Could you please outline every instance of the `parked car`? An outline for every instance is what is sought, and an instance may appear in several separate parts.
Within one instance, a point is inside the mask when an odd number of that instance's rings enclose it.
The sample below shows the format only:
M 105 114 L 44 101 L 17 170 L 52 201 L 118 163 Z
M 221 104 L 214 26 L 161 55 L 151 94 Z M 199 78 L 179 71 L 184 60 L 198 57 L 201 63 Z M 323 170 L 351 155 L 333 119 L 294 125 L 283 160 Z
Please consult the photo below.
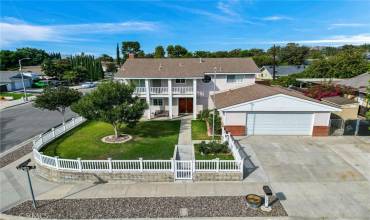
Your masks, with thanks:
M 96 86 L 96 83 L 92 82 L 86 82 L 82 84 L 81 87 L 82 88 L 92 88 Z

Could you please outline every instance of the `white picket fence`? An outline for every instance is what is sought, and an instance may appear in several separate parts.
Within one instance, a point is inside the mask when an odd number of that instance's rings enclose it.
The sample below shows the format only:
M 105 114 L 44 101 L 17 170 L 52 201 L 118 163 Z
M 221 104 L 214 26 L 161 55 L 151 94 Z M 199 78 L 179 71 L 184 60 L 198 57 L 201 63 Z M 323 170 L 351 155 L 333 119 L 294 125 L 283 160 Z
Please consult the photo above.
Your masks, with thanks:
M 86 121 L 83 117 L 76 117 L 78 118 L 73 118 L 65 123 L 52 129 L 51 130 L 36 137 L 33 142 L 33 152 L 34 158 L 38 164 L 50 168 L 64 171 L 83 172 L 92 172 L 96 173 L 101 172 L 111 173 L 124 172 L 151 172 L 155 173 L 162 172 L 175 172 L 175 177 L 178 175 L 179 171 L 187 173 L 202 172 L 243 172 L 243 161 L 240 156 L 235 156 L 238 155 L 236 146 L 232 137 L 226 133 L 222 136 L 228 140 L 230 149 L 233 153 L 235 160 L 194 160 L 186 162 L 179 160 L 177 161 L 174 153 L 174 159 L 168 160 L 144 160 L 140 158 L 136 160 L 113 160 L 109 158 L 106 160 L 81 160 L 80 158 L 74 159 L 66 159 L 44 155 L 39 150 L 48 143 L 75 127 Z M 191 179 L 193 175 L 186 175 L 178 179 Z
M 224 130 L 223 126 L 222 129 L 222 134 L 221 138 L 222 142 L 226 142 L 228 143 L 228 147 L 232 153 L 234 158 L 239 161 L 244 161 L 244 158 L 243 151 L 239 145 L 237 145 L 234 138 L 231 134 Z

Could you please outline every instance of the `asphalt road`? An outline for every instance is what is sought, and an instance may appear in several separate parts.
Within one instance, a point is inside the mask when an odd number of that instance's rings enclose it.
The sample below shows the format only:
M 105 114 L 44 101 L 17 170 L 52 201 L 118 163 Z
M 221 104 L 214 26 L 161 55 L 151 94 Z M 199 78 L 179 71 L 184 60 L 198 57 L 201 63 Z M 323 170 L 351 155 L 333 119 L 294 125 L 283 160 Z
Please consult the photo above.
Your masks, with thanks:
M 0 153 L 1 153 L 41 133 L 42 133 L 59 124 L 62 123 L 62 116 L 59 112 L 53 111 L 44 111 L 33 107 L 31 103 L 17 106 L 0 111 L 0 137 L 1 135 Z M 69 110 L 65 114 L 66 121 L 67 120 L 76 115 L 76 114 Z

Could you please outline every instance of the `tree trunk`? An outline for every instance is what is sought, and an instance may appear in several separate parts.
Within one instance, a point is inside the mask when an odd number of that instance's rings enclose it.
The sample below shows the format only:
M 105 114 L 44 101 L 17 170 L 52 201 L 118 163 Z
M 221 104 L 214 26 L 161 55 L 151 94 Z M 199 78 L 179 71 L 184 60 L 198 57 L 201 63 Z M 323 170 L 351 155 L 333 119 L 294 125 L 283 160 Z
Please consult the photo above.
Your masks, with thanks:
M 118 130 L 116 125 L 114 123 L 113 126 L 115 134 L 115 139 L 118 139 Z

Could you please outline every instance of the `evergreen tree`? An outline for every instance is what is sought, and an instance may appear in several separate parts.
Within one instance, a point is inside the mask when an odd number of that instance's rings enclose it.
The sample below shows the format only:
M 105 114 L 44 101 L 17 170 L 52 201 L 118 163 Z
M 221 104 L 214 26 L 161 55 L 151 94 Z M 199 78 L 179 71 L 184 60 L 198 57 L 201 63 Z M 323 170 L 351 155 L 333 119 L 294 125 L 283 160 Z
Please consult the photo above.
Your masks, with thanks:
M 119 45 L 117 42 L 116 53 L 116 62 L 119 67 L 121 63 L 120 54 Z

